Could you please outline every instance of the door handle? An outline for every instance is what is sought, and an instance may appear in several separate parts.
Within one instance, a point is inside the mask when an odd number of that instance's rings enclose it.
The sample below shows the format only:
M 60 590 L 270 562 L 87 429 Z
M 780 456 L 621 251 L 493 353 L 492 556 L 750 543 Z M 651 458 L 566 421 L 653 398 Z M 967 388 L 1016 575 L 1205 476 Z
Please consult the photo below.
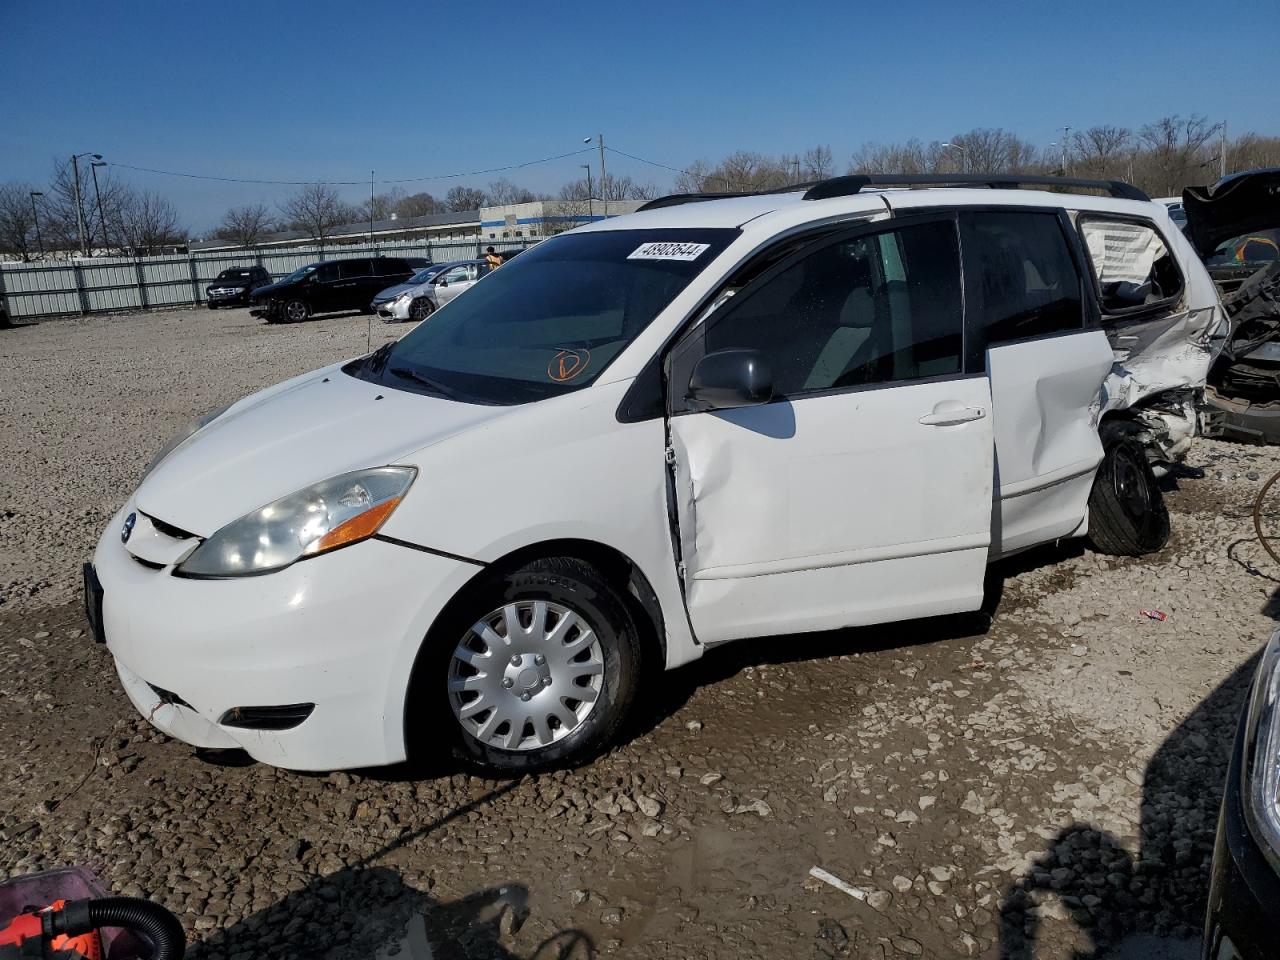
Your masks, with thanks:
M 923 425 L 940 426 L 954 425 L 981 419 L 986 416 L 986 411 L 981 408 L 966 406 L 954 401 L 944 401 L 934 406 L 933 412 L 919 418 L 918 422 Z

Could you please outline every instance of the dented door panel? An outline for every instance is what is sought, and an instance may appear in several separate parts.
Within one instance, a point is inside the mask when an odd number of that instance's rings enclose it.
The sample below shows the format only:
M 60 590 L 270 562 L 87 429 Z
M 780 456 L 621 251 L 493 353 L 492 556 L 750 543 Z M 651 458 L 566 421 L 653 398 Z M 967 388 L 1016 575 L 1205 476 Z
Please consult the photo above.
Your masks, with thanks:
M 994 408 L 995 468 L 998 497 L 993 516 L 993 555 L 1005 554 L 1083 530 L 1094 473 L 1103 456 L 1098 431 L 1100 387 L 1112 369 L 1113 353 L 1104 333 L 1096 330 L 991 347 L 986 356 Z
M 985 377 L 968 377 L 812 397 L 735 410 L 677 416 L 670 423 L 686 600 L 696 635 L 707 644 L 757 635 L 800 632 L 970 610 L 979 607 L 989 542 L 993 468 L 990 395 Z

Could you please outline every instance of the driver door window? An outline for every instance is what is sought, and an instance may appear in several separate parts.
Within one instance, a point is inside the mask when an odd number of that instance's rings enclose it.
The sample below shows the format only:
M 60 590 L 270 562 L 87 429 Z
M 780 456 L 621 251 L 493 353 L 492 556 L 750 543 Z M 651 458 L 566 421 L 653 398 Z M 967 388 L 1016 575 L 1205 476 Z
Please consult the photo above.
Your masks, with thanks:
M 794 399 L 815 393 L 958 374 L 962 365 L 962 305 L 958 242 L 954 223 L 949 218 L 826 243 L 780 266 L 725 304 L 707 323 L 705 352 L 735 347 L 761 350 L 771 367 L 776 395 Z

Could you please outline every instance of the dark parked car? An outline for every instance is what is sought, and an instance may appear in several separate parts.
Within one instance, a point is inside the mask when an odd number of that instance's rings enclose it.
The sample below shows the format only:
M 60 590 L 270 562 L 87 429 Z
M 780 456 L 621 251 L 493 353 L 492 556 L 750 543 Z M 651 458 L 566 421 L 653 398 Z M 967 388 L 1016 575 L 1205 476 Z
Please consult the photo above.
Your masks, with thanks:
M 422 257 L 403 257 L 404 261 L 415 271 L 419 271 L 427 268 L 433 265 L 432 261 L 428 258 Z
M 1231 175 L 1211 187 L 1193 187 L 1184 191 L 1183 204 L 1188 221 L 1184 231 L 1204 261 L 1208 272 L 1219 288 L 1223 306 L 1232 324 L 1224 349 L 1208 375 L 1205 396 L 1224 433 L 1239 440 L 1280 444 L 1280 167 Z
M 295 271 L 278 282 L 254 291 L 251 297 L 251 313 L 272 322 L 282 320 L 293 322 L 301 321 L 314 314 L 354 310 L 371 313 L 370 304 L 374 296 L 383 289 L 408 279 L 416 271 L 402 258 L 380 257 L 333 260 L 310 264 Z
M 215 279 L 206 287 L 207 304 L 210 310 L 220 306 L 241 305 L 248 305 L 251 292 L 272 283 L 271 275 L 262 266 L 252 266 L 226 269 L 219 273 Z
M 1275 910 L 1280 901 L 1280 729 L 1280 632 L 1268 642 L 1256 672 L 1251 695 L 1241 718 L 1227 779 L 1214 852 L 1203 955 L 1206 960 L 1261 960 L 1275 958 L 1280 937 L 1276 930 Z

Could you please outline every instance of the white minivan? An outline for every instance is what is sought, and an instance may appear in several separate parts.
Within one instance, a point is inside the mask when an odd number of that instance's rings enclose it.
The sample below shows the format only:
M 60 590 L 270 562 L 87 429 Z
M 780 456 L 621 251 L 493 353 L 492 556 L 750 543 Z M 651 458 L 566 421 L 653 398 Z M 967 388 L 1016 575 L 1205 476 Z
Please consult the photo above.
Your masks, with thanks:
M 978 609 L 990 560 L 1039 544 L 1088 534 L 1101 551 L 1138 554 L 1163 546 L 1169 522 L 1153 472 L 1187 453 L 1222 317 L 1215 287 L 1166 211 L 1127 185 L 1043 179 L 1030 185 L 1091 188 L 1103 196 L 1026 189 L 1028 178 L 950 177 L 929 189 L 898 189 L 921 178 L 849 176 L 770 195 L 672 197 L 540 243 L 391 345 L 279 384 L 204 417 L 163 449 L 104 534 L 86 571 L 86 600 L 96 636 L 107 643 L 126 691 L 141 714 L 165 733 L 203 748 L 241 748 L 265 763 L 312 770 L 394 764 L 419 747 L 448 751 L 477 768 L 515 773 L 588 757 L 619 731 L 642 681 L 736 638 L 786 635 Z

